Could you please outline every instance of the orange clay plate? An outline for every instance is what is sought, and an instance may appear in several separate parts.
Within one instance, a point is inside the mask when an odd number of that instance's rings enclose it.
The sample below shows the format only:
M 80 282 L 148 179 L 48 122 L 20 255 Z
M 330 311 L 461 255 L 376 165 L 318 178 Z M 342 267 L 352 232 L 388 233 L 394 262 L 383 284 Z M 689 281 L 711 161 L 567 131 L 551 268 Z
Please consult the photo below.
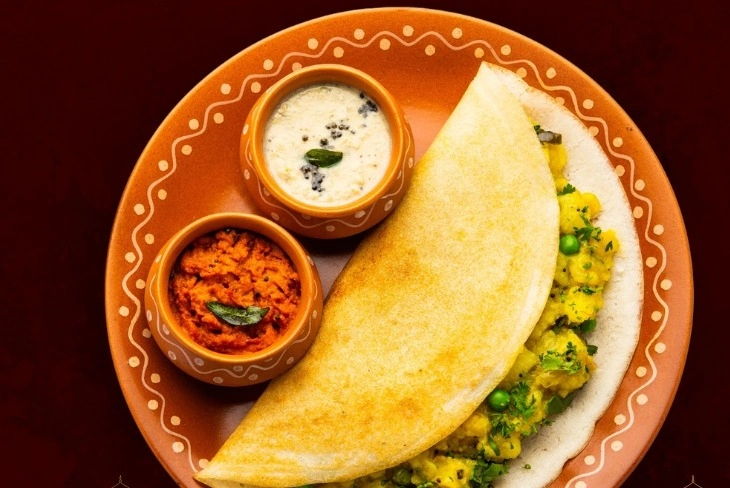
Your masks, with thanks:
M 595 136 L 613 164 L 632 207 L 644 261 L 645 291 L 640 342 L 618 393 L 585 449 L 565 466 L 561 475 L 551 486 L 580 488 L 618 486 L 631 472 L 655 438 L 674 397 L 683 370 L 691 331 L 693 287 L 690 253 L 681 213 L 662 167 L 641 132 L 616 102 L 583 72 L 558 55 L 524 36 L 482 20 L 448 12 L 425 9 L 384 8 L 351 11 L 312 20 L 271 36 L 237 54 L 196 85 L 162 123 L 139 158 L 120 203 L 110 241 L 106 278 L 106 311 L 109 342 L 119 382 L 136 423 L 156 456 L 180 486 L 199 487 L 192 477 L 225 440 L 265 386 L 231 389 L 201 383 L 180 372 L 159 350 L 150 334 L 142 305 L 146 274 L 160 247 L 175 231 L 203 215 L 223 211 L 255 212 L 251 199 L 245 192 L 238 161 L 239 136 L 248 110 L 263 91 L 284 75 L 297 68 L 323 62 L 348 64 L 376 76 L 401 102 L 415 134 L 416 158 L 421 156 L 467 87 L 482 60 L 501 65 L 521 75 L 529 84 L 554 96 L 578 116 Z M 326 292 L 358 241 L 358 237 L 334 241 L 302 240 L 318 264 Z

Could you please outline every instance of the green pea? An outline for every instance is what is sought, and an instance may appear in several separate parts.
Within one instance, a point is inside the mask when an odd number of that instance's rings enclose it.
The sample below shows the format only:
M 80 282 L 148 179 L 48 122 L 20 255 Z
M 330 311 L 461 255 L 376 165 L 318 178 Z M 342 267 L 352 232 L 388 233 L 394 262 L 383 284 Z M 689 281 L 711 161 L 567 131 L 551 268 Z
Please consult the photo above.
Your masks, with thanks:
M 504 411 L 508 406 L 510 402 L 510 394 L 506 390 L 500 389 L 495 389 L 488 395 L 487 399 L 487 403 L 490 408 L 495 411 L 500 412 Z
M 411 484 L 411 477 L 412 473 L 409 469 L 401 468 L 393 475 L 392 480 L 393 483 L 398 486 L 407 486 Z
M 566 255 L 573 255 L 579 252 L 580 248 L 580 243 L 577 237 L 571 234 L 561 236 L 559 243 L 560 252 Z

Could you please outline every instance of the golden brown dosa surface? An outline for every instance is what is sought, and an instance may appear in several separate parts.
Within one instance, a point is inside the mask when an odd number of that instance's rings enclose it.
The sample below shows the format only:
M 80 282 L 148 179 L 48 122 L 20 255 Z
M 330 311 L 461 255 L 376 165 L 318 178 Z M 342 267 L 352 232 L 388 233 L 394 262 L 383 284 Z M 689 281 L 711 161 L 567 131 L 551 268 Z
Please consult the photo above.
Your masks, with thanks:
M 288 373 L 273 381 L 210 463 L 195 478 L 213 487 L 239 486 L 284 487 L 354 478 L 397 464 L 435 444 L 463 422 L 506 373 L 542 311 L 552 282 L 558 242 L 558 208 L 554 183 L 531 124 L 519 102 L 484 63 L 454 111 L 416 167 L 410 190 L 391 216 L 361 243 L 333 286 L 324 309 L 321 331 L 307 355 Z

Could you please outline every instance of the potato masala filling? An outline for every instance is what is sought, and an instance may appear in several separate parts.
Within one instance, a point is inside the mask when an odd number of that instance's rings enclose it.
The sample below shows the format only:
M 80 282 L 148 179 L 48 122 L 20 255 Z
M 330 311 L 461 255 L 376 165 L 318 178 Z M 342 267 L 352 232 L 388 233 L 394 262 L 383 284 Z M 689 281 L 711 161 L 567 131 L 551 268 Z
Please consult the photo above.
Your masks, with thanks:
M 552 289 L 542 314 L 508 374 L 469 418 L 452 434 L 426 451 L 392 468 L 350 481 L 327 484 L 327 488 L 372 488 L 385 486 L 407 488 L 448 487 L 491 488 L 494 480 L 510 471 L 510 461 L 521 453 L 523 440 L 536 434 L 541 427 L 551 422 L 551 417 L 565 410 L 596 369 L 593 358 L 598 348 L 590 343 L 590 336 L 596 325 L 596 315 L 603 305 L 603 290 L 611 275 L 614 254 L 620 249 L 615 232 L 594 226 L 595 219 L 601 210 L 601 204 L 594 194 L 581 192 L 564 177 L 563 172 L 567 159 L 560 135 L 535 125 L 535 130 L 549 163 L 556 187 L 560 210 L 560 242 Z

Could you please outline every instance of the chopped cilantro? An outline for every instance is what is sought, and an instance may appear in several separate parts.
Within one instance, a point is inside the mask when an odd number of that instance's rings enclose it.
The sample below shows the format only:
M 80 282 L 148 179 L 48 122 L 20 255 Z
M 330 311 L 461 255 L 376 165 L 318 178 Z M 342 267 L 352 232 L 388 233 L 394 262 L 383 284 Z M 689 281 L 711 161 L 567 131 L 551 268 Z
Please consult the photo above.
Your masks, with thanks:
M 544 353 L 539 355 L 540 367 L 545 371 L 562 371 L 572 375 L 584 368 L 580 361 L 576 359 L 576 349 L 572 342 L 568 342 L 566 351 L 562 353 L 554 350 L 550 350 Z
M 561 413 L 566 410 L 571 403 L 574 396 L 574 392 L 572 392 L 564 398 L 558 395 L 555 395 L 550 398 L 547 403 L 547 415 L 553 415 Z
M 576 191 L 575 187 L 569 183 L 567 183 L 559 193 L 558 191 L 558 195 L 566 195 L 572 193 Z
M 494 452 L 495 456 L 500 456 L 501 454 L 499 447 L 494 439 L 490 434 L 487 438 L 487 439 L 489 446 L 492 450 Z
M 510 410 L 518 417 L 525 420 L 529 419 L 534 414 L 536 401 L 532 395 L 529 395 L 530 391 L 529 385 L 525 382 L 521 381 L 510 390 L 511 399 Z
M 579 330 L 583 333 L 588 333 L 593 331 L 596 327 L 596 320 L 593 318 L 584 321 L 579 324 Z
M 600 290 L 600 288 L 595 288 L 585 284 L 580 286 L 577 290 L 577 292 L 581 292 L 587 295 L 592 295 L 596 293 L 596 292 Z
M 509 471 L 509 465 L 506 463 L 499 463 L 488 461 L 482 458 L 476 460 L 476 462 L 470 480 L 469 480 L 471 488 L 492 488 L 492 482 L 497 478 L 505 474 Z
M 502 413 L 498 413 L 491 416 L 491 422 L 493 426 L 492 431 L 499 434 L 503 437 L 509 437 L 515 429 L 515 421 L 506 414 Z
M 591 223 L 589 219 L 584 216 L 581 216 L 585 227 L 580 228 L 574 227 L 574 231 L 576 236 L 580 240 L 586 242 L 592 239 L 600 242 L 600 237 L 602 230 L 600 227 L 596 227 Z
M 502 412 L 495 412 L 490 415 L 490 419 L 492 426 L 492 432 L 505 438 L 509 437 L 522 424 L 529 425 L 530 429 L 537 431 L 536 427 L 529 422 L 537 407 L 537 402 L 534 396 L 530 394 L 530 387 L 525 381 L 520 381 L 509 391 L 510 399 L 508 407 Z

